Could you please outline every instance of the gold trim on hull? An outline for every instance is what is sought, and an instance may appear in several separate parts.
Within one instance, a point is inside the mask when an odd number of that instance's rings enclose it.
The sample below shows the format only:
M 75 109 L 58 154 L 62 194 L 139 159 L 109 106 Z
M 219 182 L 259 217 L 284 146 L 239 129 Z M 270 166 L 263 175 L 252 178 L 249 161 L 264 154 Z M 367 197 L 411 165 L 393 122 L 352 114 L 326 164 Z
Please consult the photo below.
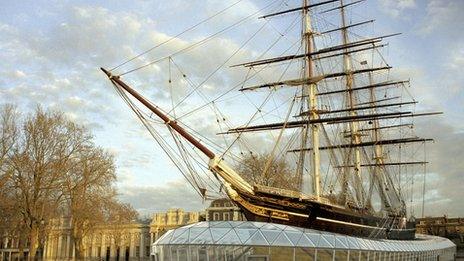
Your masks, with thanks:
M 286 211 L 281 210 L 277 210 L 260 206 L 258 206 L 249 202 L 238 195 L 237 195 L 231 199 L 235 200 L 234 201 L 241 205 L 249 211 L 254 214 L 260 216 L 273 219 L 277 219 L 287 221 L 291 220 L 290 219 L 290 215 L 306 218 L 310 217 L 309 216 L 309 215 L 302 214 Z

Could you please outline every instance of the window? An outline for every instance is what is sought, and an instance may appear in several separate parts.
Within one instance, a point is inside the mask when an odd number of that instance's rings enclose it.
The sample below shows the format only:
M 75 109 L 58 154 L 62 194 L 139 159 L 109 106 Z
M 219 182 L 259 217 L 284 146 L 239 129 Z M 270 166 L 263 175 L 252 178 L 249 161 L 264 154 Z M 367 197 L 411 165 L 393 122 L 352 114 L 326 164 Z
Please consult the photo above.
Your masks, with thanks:
M 213 213 L 213 221 L 219 221 L 220 220 L 219 213 Z
M 127 247 L 125 249 L 125 257 L 127 261 L 130 256 L 130 249 L 131 248 Z
M 140 248 L 141 247 L 137 246 L 135 248 L 135 257 L 140 257 Z
M 145 253 L 146 257 L 149 257 L 150 255 L 150 246 L 146 246 L 146 249 Z
M 230 220 L 229 217 L 229 213 L 223 213 L 223 220 L 227 220 L 225 221 Z

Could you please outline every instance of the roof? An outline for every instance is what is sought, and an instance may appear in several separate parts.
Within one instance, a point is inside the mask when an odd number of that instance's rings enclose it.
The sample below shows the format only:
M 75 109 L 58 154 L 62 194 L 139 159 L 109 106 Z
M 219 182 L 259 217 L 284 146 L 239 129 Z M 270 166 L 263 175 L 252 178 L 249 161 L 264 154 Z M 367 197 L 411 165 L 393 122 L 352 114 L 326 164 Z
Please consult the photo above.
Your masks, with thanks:
M 171 230 L 158 239 L 154 244 L 155 246 L 166 245 L 235 245 L 270 246 L 299 247 L 362 250 L 393 251 L 397 252 L 426 251 L 450 248 L 455 246 L 450 240 L 440 237 L 416 234 L 417 239 L 409 241 L 389 240 L 380 240 L 360 238 L 354 237 L 322 231 L 301 228 L 277 224 L 257 222 L 239 221 L 208 221 L 193 224 Z

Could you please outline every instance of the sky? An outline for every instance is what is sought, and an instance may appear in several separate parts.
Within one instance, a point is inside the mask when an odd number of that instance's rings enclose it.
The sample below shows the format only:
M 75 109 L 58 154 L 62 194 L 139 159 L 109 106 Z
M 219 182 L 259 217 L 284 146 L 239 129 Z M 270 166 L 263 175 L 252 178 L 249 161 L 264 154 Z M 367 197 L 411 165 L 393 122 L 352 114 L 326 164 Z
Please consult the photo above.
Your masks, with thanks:
M 214 97 L 243 79 L 243 71 L 222 69 L 212 77 L 207 77 L 220 63 L 239 50 L 228 65 L 249 60 L 264 50 L 260 41 L 251 41 L 242 48 L 243 42 L 262 26 L 259 37 L 269 39 L 278 36 L 280 18 L 263 25 L 263 19 L 255 19 L 261 14 L 294 6 L 300 2 L 295 0 L 281 1 L 243 0 L 220 15 L 184 34 L 179 33 L 230 5 L 233 1 L 205 0 L 183 1 L 114 0 L 106 1 L 72 0 L 51 0 L 19 1 L 1 0 L 0 8 L 0 103 L 14 103 L 24 112 L 32 111 L 39 104 L 46 108 L 61 110 L 71 119 L 85 125 L 94 133 L 96 144 L 109 150 L 116 158 L 118 180 L 117 185 L 121 200 L 130 203 L 144 215 L 173 208 L 183 208 L 187 210 L 202 210 L 206 204 L 191 188 L 115 92 L 99 68 L 104 67 L 110 68 L 172 37 L 169 43 L 118 69 L 119 73 L 175 52 L 246 17 L 253 16 L 235 29 L 219 35 L 206 44 L 173 58 L 180 68 L 169 71 L 168 62 L 161 62 L 132 74 L 125 75 L 137 89 L 166 109 L 170 108 L 170 94 L 173 89 L 180 97 L 188 92 L 183 74 L 198 83 L 208 79 L 201 90 L 206 97 Z M 464 17 L 464 0 L 369 0 L 349 12 L 357 19 L 376 19 L 373 31 L 379 35 L 401 32 L 401 36 L 390 39 L 386 58 L 393 67 L 393 75 L 411 80 L 411 91 L 423 110 L 443 111 L 445 115 L 417 121 L 417 134 L 435 138 L 435 143 L 427 146 L 429 163 L 427 170 L 426 215 L 464 216 L 464 174 L 464 147 L 464 106 Z M 208 110 L 202 118 L 188 118 L 189 123 L 194 123 L 205 136 L 215 136 L 208 119 L 215 118 Z M 229 118 L 242 118 L 244 111 L 232 105 L 228 113 Z M 171 88 L 166 86 L 170 75 L 173 80 Z M 183 104 L 184 111 L 192 108 L 190 104 Z

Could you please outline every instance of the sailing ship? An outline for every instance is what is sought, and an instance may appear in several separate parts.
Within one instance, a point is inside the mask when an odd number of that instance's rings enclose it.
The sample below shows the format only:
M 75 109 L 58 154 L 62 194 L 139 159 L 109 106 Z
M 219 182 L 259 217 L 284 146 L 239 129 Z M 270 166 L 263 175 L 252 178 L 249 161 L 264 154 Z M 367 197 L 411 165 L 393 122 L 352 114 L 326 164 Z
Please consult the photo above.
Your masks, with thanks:
M 360 60 L 386 46 L 383 40 L 398 34 L 353 39 L 352 30 L 370 24 L 375 20 L 348 23 L 346 10 L 364 1 L 329 0 L 317 2 L 303 0 L 300 6 L 267 14 L 259 18 L 269 19 L 286 15 L 301 15 L 300 46 L 297 53 L 252 61 L 234 65 L 253 69 L 298 61 L 299 77 L 268 82 L 250 86 L 241 86 L 240 92 L 294 90 L 288 112 L 281 122 L 252 125 L 250 120 L 245 126 L 232 128 L 222 133 L 232 135 L 252 134 L 267 131 L 279 133 L 272 146 L 272 155 L 277 154 L 278 143 L 284 143 L 286 131 L 294 130 L 293 146 L 282 153 L 295 159 L 295 175 L 300 177 L 300 186 L 309 191 L 273 187 L 252 183 L 226 162 L 226 153 L 232 152 L 228 147 L 225 152 L 215 152 L 196 136 L 195 130 L 186 126 L 172 113 L 164 111 L 139 93 L 122 79 L 122 74 L 116 74 L 114 69 L 101 69 L 108 77 L 118 92 L 135 112 L 177 166 L 185 164 L 193 177 L 196 172 L 189 167 L 192 163 L 185 157 L 186 143 L 207 159 L 209 170 L 221 184 L 221 189 L 241 209 L 248 220 L 271 222 L 362 237 L 407 240 L 415 239 L 415 221 L 407 218 L 407 209 L 401 186 L 395 178 L 394 170 L 407 166 L 425 165 L 427 161 L 406 161 L 393 157 L 388 147 L 397 146 L 403 150 L 409 149 L 408 144 L 422 144 L 433 140 L 409 134 L 403 130 L 411 130 L 413 125 L 408 119 L 439 113 L 416 113 L 404 109 L 416 105 L 416 100 L 405 101 L 401 92 L 410 81 L 383 79 L 391 68 L 383 58 L 379 58 L 381 66 L 375 66 L 374 61 Z M 150 122 L 151 115 L 156 115 L 165 125 L 173 136 L 182 156 L 176 159 L 169 150 L 170 146 L 161 139 Z M 339 25 L 324 31 L 317 31 L 314 25 L 315 15 L 339 12 Z M 317 48 L 325 43 L 319 39 L 337 34 L 341 42 Z M 324 176 L 328 173 L 337 179 L 329 186 L 323 184 Z M 198 188 L 204 197 L 208 192 L 193 178 L 189 182 Z M 147 118 L 133 101 L 137 101 L 151 112 Z M 338 66 L 332 66 L 332 72 L 323 72 L 330 61 L 338 61 Z M 380 205 L 380 209 L 375 209 L 374 204 Z M 374 203 L 375 193 L 379 199 Z M 380 91 L 385 94 L 379 99 Z M 272 156 L 267 163 L 272 164 Z M 328 169 L 322 174 L 322 168 Z M 392 96 L 397 91 L 400 95 Z

